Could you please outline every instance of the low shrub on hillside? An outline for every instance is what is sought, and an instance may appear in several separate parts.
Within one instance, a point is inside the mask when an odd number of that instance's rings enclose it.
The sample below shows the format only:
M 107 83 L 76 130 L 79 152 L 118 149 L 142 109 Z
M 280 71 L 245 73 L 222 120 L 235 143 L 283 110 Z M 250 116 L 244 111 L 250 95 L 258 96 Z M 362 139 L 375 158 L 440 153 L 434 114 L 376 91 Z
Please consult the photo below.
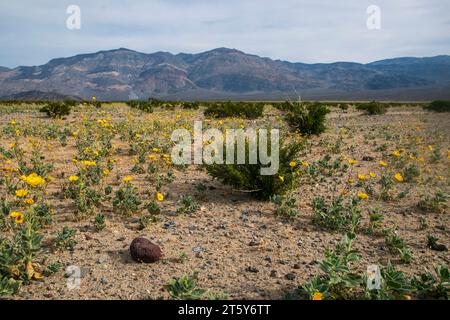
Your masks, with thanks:
M 376 115 L 385 114 L 387 111 L 387 107 L 385 104 L 374 101 L 372 101 L 370 102 L 357 105 L 356 109 L 359 110 L 366 111 L 367 114 L 372 115 Z
M 326 128 L 325 123 L 326 118 L 326 114 L 329 113 L 329 109 L 325 106 L 318 103 L 309 104 L 293 103 L 287 102 L 285 103 L 291 105 L 290 109 L 288 106 L 282 107 L 286 110 L 290 110 L 286 117 L 286 119 L 289 125 L 301 133 L 305 135 L 318 135 L 324 132 Z
M 432 102 L 428 105 L 429 106 L 424 107 L 424 109 L 437 112 L 450 112 L 450 101 L 441 100 L 437 100 Z
M 250 119 L 254 119 L 262 116 L 264 109 L 264 103 L 244 103 L 226 102 L 224 103 L 213 103 L 207 106 L 204 112 L 204 115 L 218 118 L 231 117 L 235 116 L 238 117 L 244 117 Z
M 55 118 L 62 118 L 70 114 L 72 106 L 74 106 L 74 104 L 70 102 L 54 101 L 53 102 L 49 102 L 38 111 L 46 113 L 48 117 Z

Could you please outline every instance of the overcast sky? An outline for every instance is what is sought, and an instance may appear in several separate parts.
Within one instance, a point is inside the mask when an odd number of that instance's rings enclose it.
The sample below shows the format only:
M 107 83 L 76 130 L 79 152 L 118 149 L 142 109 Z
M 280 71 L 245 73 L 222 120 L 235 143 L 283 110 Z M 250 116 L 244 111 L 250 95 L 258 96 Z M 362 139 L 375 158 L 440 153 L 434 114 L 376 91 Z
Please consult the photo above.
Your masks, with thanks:
M 295 62 L 322 62 L 345 61 L 368 62 L 381 59 L 403 56 L 430 56 L 450 53 L 450 0 L 444 0 L 272 0 L 109 0 L 0 0 L 0 66 L 14 67 L 20 65 L 41 65 L 54 58 L 123 47 L 147 53 L 158 51 L 197 53 L 219 47 L 235 48 L 252 54 Z M 78 5 L 81 10 L 81 30 L 69 30 L 66 26 L 67 15 L 66 10 L 69 5 Z M 366 23 L 368 16 L 366 10 L 369 5 L 378 5 L 381 10 L 381 30 L 368 30 Z

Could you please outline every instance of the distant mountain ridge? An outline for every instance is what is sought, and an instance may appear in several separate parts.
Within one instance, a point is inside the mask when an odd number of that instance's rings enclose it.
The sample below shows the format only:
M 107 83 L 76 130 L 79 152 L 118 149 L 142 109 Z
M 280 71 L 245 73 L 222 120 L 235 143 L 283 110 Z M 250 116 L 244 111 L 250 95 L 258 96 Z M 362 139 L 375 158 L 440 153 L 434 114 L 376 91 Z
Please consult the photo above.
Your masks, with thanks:
M 48 101 L 67 100 L 82 101 L 83 99 L 79 97 L 71 95 L 66 95 L 53 92 L 46 92 L 38 91 L 32 90 L 34 91 L 29 91 L 21 92 L 7 96 L 0 97 L 0 100 L 8 100 L 31 101 Z
M 399 58 L 382 60 L 366 64 L 343 62 L 309 64 L 275 60 L 245 53 L 236 49 L 220 48 L 196 54 L 159 52 L 148 54 L 123 48 L 78 55 L 70 57 L 53 59 L 41 66 L 23 66 L 12 69 L 0 67 L 0 97 L 12 96 L 25 92 L 44 92 L 88 99 L 93 96 L 105 100 L 145 99 L 152 97 L 167 99 L 281 99 L 300 96 L 305 99 L 362 99 L 417 100 L 446 99 L 450 98 L 450 56 L 445 55 L 425 58 Z

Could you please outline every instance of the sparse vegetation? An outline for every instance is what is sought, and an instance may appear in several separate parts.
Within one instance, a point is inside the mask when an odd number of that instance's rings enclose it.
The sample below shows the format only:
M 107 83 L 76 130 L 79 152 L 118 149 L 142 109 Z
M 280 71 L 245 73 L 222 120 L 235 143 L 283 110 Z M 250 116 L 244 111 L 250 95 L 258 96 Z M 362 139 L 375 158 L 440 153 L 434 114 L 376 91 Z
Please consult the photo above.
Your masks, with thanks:
M 158 297 L 174 299 L 225 299 L 229 295 L 207 289 L 220 287 L 234 298 L 257 299 L 279 299 L 288 286 L 302 284 L 294 297 L 314 299 L 448 299 L 449 285 L 448 267 L 445 263 L 449 239 L 446 215 L 448 211 L 448 167 L 450 138 L 447 113 L 420 112 L 420 104 L 382 104 L 395 110 L 370 121 L 354 108 L 359 103 L 283 103 L 193 102 L 148 100 L 141 103 L 103 102 L 99 107 L 94 99 L 72 105 L 71 114 L 44 117 L 38 111 L 49 103 L 1 102 L 0 119 L 0 296 L 8 298 L 85 298 Z M 215 129 L 225 133 L 227 129 L 263 128 L 281 130 L 279 168 L 273 175 L 261 175 L 260 169 L 270 166 L 263 164 L 174 164 L 171 135 L 175 129 L 193 130 L 193 122 L 203 120 L 204 130 Z M 127 252 L 132 239 L 145 235 L 163 250 L 163 258 L 151 265 L 152 272 L 140 281 L 133 280 L 150 266 L 128 261 Z M 84 263 L 88 258 L 94 264 L 80 270 L 85 290 L 66 291 L 67 267 Z M 367 289 L 367 264 L 379 263 L 381 279 L 378 289 Z M 174 279 L 161 292 L 161 281 L 167 283 L 175 269 L 188 274 Z M 196 273 L 188 272 L 204 262 L 208 272 L 199 279 Z M 306 279 L 305 268 L 316 270 L 311 262 L 317 259 L 319 272 Z M 237 271 L 233 277 L 228 277 L 230 262 Z M 217 115 L 210 110 L 220 104 Z M 250 148 L 246 140 L 246 160 Z M 205 138 L 204 147 L 211 142 Z
M 450 112 L 450 101 L 441 100 L 438 100 L 431 102 L 428 106 L 424 107 L 427 111 L 428 110 L 436 112 Z
M 289 106 L 282 108 L 289 110 L 286 119 L 290 126 L 302 134 L 307 135 L 318 135 L 324 132 L 326 128 L 325 124 L 325 120 L 326 114 L 330 112 L 327 107 L 319 103 L 310 104 L 296 103 L 286 102 Z

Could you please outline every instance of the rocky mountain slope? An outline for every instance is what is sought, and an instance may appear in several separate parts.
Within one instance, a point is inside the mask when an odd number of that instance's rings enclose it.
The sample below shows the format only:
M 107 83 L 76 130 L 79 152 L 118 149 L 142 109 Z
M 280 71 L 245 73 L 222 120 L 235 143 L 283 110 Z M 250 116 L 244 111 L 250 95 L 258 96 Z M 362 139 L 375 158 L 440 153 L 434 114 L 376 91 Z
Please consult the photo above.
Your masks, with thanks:
M 36 91 L 81 97 L 87 99 L 93 96 L 106 100 L 146 99 L 150 97 L 181 99 L 282 99 L 301 96 L 306 99 L 369 99 L 414 100 L 450 98 L 450 56 L 439 56 L 427 58 L 402 58 L 383 60 L 366 64 L 339 62 L 327 64 L 308 64 L 274 60 L 244 53 L 234 49 L 220 48 L 197 54 L 173 54 L 165 52 L 146 54 L 122 48 L 121 49 L 78 55 L 71 57 L 54 59 L 43 65 L 27 67 L 23 66 L 12 69 L 0 68 L 0 97 L 12 96 L 25 92 Z

